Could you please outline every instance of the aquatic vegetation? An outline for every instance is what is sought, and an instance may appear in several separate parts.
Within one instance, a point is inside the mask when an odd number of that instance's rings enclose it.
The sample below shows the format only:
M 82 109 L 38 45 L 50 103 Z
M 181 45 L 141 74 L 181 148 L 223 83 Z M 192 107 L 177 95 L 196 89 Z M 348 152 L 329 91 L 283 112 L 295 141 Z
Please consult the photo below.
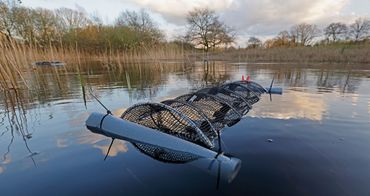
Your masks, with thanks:
M 184 51 L 176 47 L 162 46 L 164 47 L 141 50 L 119 51 L 113 51 L 109 50 L 104 52 L 91 53 L 79 49 L 78 46 L 74 47 L 58 47 L 50 45 L 48 48 L 43 48 L 32 45 L 27 45 L 14 40 L 0 42 L 0 49 L 2 52 L 0 55 L 0 89 L 5 90 L 23 88 L 39 88 L 43 81 L 40 81 L 36 84 L 29 84 L 27 78 L 33 75 L 40 75 L 40 73 L 52 70 L 53 76 L 61 89 L 60 74 L 77 73 L 87 71 L 91 69 L 91 62 L 98 62 L 98 66 L 111 71 L 116 71 L 123 72 L 129 64 L 136 63 L 146 63 L 151 62 L 151 66 L 156 69 L 162 70 L 165 62 L 172 61 L 183 61 L 185 55 Z M 64 62 L 63 66 L 38 66 L 36 62 L 52 62 L 55 61 Z

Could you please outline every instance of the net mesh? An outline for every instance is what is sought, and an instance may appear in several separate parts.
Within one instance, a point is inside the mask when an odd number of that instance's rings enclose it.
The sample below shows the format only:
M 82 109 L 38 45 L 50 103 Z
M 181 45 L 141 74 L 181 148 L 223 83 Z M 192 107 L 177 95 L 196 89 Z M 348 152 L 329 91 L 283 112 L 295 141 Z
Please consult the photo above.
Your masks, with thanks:
M 217 131 L 204 113 L 196 107 L 192 105 L 187 102 L 185 102 L 177 100 L 168 100 L 161 102 L 171 107 L 190 118 L 205 135 L 211 140 L 216 137 L 217 137 Z
M 250 105 L 252 105 L 259 101 L 260 97 L 260 96 L 262 93 L 261 91 L 253 88 L 247 84 L 239 83 L 240 82 L 235 82 L 233 83 L 228 83 L 223 85 L 223 88 L 227 89 L 234 92 L 242 95 L 247 101 Z
M 184 163 L 192 161 L 197 159 L 200 158 L 200 157 L 191 153 L 173 150 L 149 144 L 137 143 L 132 143 L 135 147 L 145 154 L 155 159 L 163 162 L 174 163 Z
M 236 110 L 239 114 L 243 114 L 248 112 L 251 107 L 251 104 L 240 94 L 229 89 L 225 88 L 222 86 L 216 86 L 218 87 L 206 88 L 202 89 L 198 91 L 204 93 L 213 95 L 218 97 L 227 103 L 231 103 L 230 106 Z
M 121 118 L 150 128 L 159 130 L 161 131 L 175 136 L 198 144 L 203 145 L 210 147 L 212 145 L 208 138 L 204 134 L 198 127 L 196 123 L 186 116 L 178 111 L 164 104 L 158 103 L 141 103 L 143 104 L 138 104 L 131 107 L 122 114 Z
M 219 132 L 226 126 L 231 126 L 240 121 L 241 118 L 251 109 L 252 105 L 259 101 L 261 94 L 266 92 L 265 88 L 254 82 L 248 81 L 237 81 L 199 90 L 193 93 L 182 95 L 174 99 L 166 100 L 161 103 L 145 103 L 137 104 L 129 108 L 123 113 L 121 117 L 126 120 L 137 123 L 144 126 L 161 131 L 192 142 L 210 148 L 214 148 L 214 140 Z M 151 156 L 163 156 L 165 160 L 169 155 L 159 150 L 155 150 L 153 146 L 140 144 L 137 148 L 146 150 Z
M 234 108 L 230 104 L 219 97 L 210 94 L 198 92 L 195 93 L 183 95 L 175 99 L 187 102 L 195 107 L 199 108 L 207 117 L 214 126 L 218 130 L 222 129 L 225 125 L 233 123 L 241 118 L 241 114 Z

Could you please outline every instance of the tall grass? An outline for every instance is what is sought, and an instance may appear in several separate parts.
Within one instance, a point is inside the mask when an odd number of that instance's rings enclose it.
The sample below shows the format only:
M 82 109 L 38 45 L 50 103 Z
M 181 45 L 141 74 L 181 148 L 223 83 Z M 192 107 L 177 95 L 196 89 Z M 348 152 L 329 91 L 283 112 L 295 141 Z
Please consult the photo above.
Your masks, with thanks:
M 176 45 L 164 44 L 154 48 L 147 48 L 133 49 L 129 51 L 114 51 L 108 48 L 104 51 L 98 52 L 93 52 L 80 50 L 77 45 L 73 46 L 51 45 L 47 48 L 41 48 L 36 46 L 23 44 L 14 40 L 0 40 L 0 90 L 12 90 L 22 88 L 42 88 L 43 84 L 45 83 L 43 69 L 38 66 L 32 65 L 33 62 L 40 61 L 52 61 L 56 60 L 65 62 L 67 64 L 61 68 L 54 67 L 52 70 L 53 76 L 61 89 L 63 86 L 59 75 L 71 72 L 78 73 L 89 70 L 91 66 L 91 62 L 99 62 L 99 66 L 110 71 L 116 71 L 123 73 L 129 64 L 136 64 L 136 65 L 149 63 L 155 69 L 164 70 L 163 62 L 174 61 L 188 62 L 192 63 L 198 60 L 206 59 L 210 60 L 240 62 L 276 62 L 335 63 L 359 63 L 363 64 L 370 63 L 370 43 L 348 45 L 344 44 L 312 47 L 282 48 L 260 49 L 247 49 L 231 50 L 209 53 L 206 58 L 204 53 L 195 49 L 185 51 Z M 31 76 L 38 76 L 36 82 L 31 83 L 26 79 Z M 83 77 L 80 83 L 84 83 Z M 142 67 L 138 66 L 139 72 Z
M 91 52 L 79 50 L 77 46 L 64 47 L 51 45 L 47 48 L 42 48 L 30 45 L 26 45 L 12 40 L 2 40 L 0 43 L 0 90 L 10 90 L 18 89 L 22 87 L 28 88 L 32 87 L 28 82 L 26 78 L 30 75 L 35 75 L 39 74 L 40 66 L 36 66 L 31 63 L 41 61 L 53 61 L 58 60 L 66 63 L 66 65 L 61 68 L 53 67 L 54 76 L 60 83 L 59 75 L 68 72 L 79 72 L 88 69 L 92 61 L 98 61 L 102 67 L 112 70 L 124 71 L 126 65 L 133 63 L 143 63 L 150 62 L 154 65 L 160 65 L 160 62 L 165 61 L 184 60 L 184 52 L 181 48 L 166 45 L 156 48 L 127 51 L 112 51 L 108 49 L 106 51 L 98 52 Z M 163 68 L 159 66 L 156 68 L 161 69 Z M 37 82 L 43 82 L 41 80 Z
M 370 64 L 370 43 L 364 43 L 366 44 L 346 45 L 338 45 L 334 46 L 330 45 L 326 46 L 308 47 L 282 48 L 276 48 L 264 49 L 262 48 L 252 49 L 230 50 L 222 52 L 215 52 L 209 54 L 209 60 L 221 60 L 225 61 L 242 62 L 282 62 L 289 63 L 287 62 L 302 63 L 333 63 L 366 64 Z

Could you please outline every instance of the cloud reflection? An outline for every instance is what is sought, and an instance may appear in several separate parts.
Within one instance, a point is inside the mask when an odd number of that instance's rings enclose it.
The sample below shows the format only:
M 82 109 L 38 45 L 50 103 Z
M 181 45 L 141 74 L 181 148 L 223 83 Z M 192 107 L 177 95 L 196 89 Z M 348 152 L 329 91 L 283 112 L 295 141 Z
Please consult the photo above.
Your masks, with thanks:
M 103 155 L 105 155 L 107 154 L 110 142 L 111 139 L 105 136 L 97 134 L 92 133 L 90 134 L 84 135 L 80 137 L 79 142 L 81 144 L 90 144 L 95 148 L 100 149 Z M 114 157 L 112 156 L 116 156 L 120 153 L 123 153 L 128 151 L 128 148 L 126 144 L 126 141 L 120 140 L 116 140 L 113 144 L 110 151 L 109 156 Z M 101 143 L 106 143 L 103 145 L 99 144 Z
M 9 164 L 11 161 L 12 160 L 10 156 L 6 156 L 6 157 L 2 162 L 2 164 Z
M 356 106 L 358 102 L 359 96 L 358 94 L 352 94 L 351 101 L 352 106 Z
M 127 108 L 121 108 L 117 109 L 113 111 L 112 112 L 113 115 L 119 117 L 124 113 L 122 112 L 125 112 Z
M 11 159 L 10 156 L 6 156 L 0 164 L 0 174 L 4 173 L 6 168 L 5 165 L 11 163 Z
M 368 107 L 369 119 L 370 117 L 370 98 L 368 101 Z
M 56 139 L 56 146 L 59 148 L 66 148 L 75 142 L 79 144 L 88 144 L 95 148 L 100 149 L 102 154 L 105 155 L 107 153 L 111 139 L 105 136 L 100 135 L 92 133 L 85 128 L 78 130 L 70 131 L 64 134 L 60 137 Z M 116 156 L 121 153 L 129 151 L 126 145 L 126 141 L 115 141 L 110 151 L 109 156 Z M 84 112 L 79 114 L 75 114 L 73 117 L 68 120 L 68 124 L 73 127 L 81 126 L 89 115 L 89 112 Z M 112 112 L 115 116 L 119 116 L 127 109 L 123 108 L 120 108 Z M 76 142 L 74 138 L 78 138 Z
M 257 117 L 269 118 L 282 119 L 307 119 L 320 121 L 323 117 L 323 114 L 326 110 L 327 106 L 322 96 L 324 95 L 313 95 L 312 93 L 304 92 L 297 91 L 287 90 L 282 97 L 273 96 L 273 102 L 271 102 L 267 96 L 263 97 L 258 104 L 258 106 L 254 107 L 248 114 L 248 116 Z
M 56 142 L 57 143 L 57 147 L 59 148 L 63 148 L 68 147 L 67 140 L 65 139 L 58 138 Z
M 128 149 L 126 145 L 126 142 L 121 140 L 115 140 L 111 148 L 108 156 L 112 157 L 117 156 L 117 154 L 121 152 L 123 153 L 128 151 Z M 97 148 L 101 150 L 103 155 L 106 155 L 108 151 L 109 145 L 96 145 L 98 144 L 92 146 L 95 148 Z

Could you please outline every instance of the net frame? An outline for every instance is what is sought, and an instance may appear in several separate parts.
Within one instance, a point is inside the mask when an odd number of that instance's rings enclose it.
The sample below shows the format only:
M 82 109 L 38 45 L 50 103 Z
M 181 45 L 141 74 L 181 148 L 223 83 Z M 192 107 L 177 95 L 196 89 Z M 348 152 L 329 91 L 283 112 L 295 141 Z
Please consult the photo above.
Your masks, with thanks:
M 226 124 L 232 124 L 236 121 L 238 121 L 242 118 L 242 114 L 238 111 L 226 101 L 217 96 L 201 92 L 194 92 L 196 93 L 185 94 L 174 99 L 178 100 L 182 100 L 187 102 L 202 110 L 204 114 L 206 114 L 211 123 L 218 129 L 222 129 Z
M 189 117 L 192 121 L 196 123 L 197 125 L 205 134 L 211 141 L 217 136 L 218 131 L 220 131 L 220 129 L 216 129 L 204 113 L 200 109 L 189 103 L 184 101 L 174 99 L 168 100 L 167 100 L 160 102 L 167 105 L 175 109 Z
M 213 143 L 208 138 L 197 126 L 192 120 L 185 115 L 174 109 L 162 103 L 139 103 L 127 109 L 121 116 L 121 118 L 144 126 L 161 131 L 192 142 L 211 148 L 213 147 Z
M 259 101 L 262 93 L 266 93 L 268 91 L 257 83 L 250 81 L 237 81 L 219 85 L 217 86 L 204 88 L 192 93 L 182 95 L 173 99 L 163 101 L 160 103 L 142 103 L 136 104 L 126 110 L 120 118 L 145 126 L 192 142 L 208 148 L 213 148 L 215 138 L 219 136 L 221 131 L 226 125 L 230 127 L 240 121 L 243 116 L 249 112 L 253 104 Z M 153 156 L 157 156 L 162 151 L 158 150 L 154 153 L 153 149 L 158 147 L 149 146 L 145 144 L 141 144 L 142 149 L 146 149 Z
M 232 107 L 236 109 L 239 113 L 243 115 L 247 113 L 248 113 L 251 108 L 251 104 L 246 100 L 244 96 L 236 92 L 232 91 L 228 89 L 223 86 L 214 86 L 216 87 L 211 87 L 202 89 L 196 92 L 200 92 L 210 94 L 218 97 L 222 99 L 227 103 L 231 103 Z
M 248 101 L 251 106 L 260 100 L 261 92 L 260 90 L 255 91 L 254 88 L 252 88 L 246 84 L 241 83 L 237 82 L 231 82 L 233 83 L 228 83 L 221 85 L 225 88 L 243 95 L 247 101 Z
M 259 94 L 265 93 L 267 92 L 265 88 L 259 84 L 255 82 L 251 81 L 244 80 L 233 82 L 236 83 L 240 83 L 246 85 L 251 89 L 254 91 L 258 91 L 261 93 Z

